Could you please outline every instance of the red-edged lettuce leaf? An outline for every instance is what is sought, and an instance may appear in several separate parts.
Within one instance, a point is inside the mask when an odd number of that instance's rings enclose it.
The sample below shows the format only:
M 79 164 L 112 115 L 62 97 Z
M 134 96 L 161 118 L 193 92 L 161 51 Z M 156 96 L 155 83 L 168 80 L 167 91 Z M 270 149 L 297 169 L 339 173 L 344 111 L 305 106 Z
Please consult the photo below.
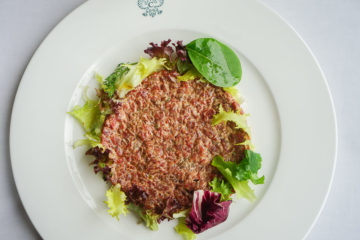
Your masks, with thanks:
M 190 61 L 185 45 L 183 45 L 183 41 L 177 41 L 177 43 L 175 45 L 173 42 L 173 46 L 174 44 L 177 59 L 176 64 L 177 69 L 180 74 L 183 74 L 187 72 L 192 68 L 194 68 L 195 69 Z M 200 73 L 199 75 L 201 76 Z
M 183 74 L 193 67 L 188 56 L 187 52 L 186 47 L 183 43 L 183 41 L 178 41 L 170 45 L 171 40 L 170 39 L 162 41 L 160 45 L 152 42 L 150 43 L 150 47 L 143 51 L 152 58 L 156 57 L 157 58 L 165 58 L 167 61 L 166 67 L 170 70 L 177 68 L 178 73 Z
M 174 49 L 168 44 L 172 41 L 169 39 L 161 42 L 160 46 L 157 44 L 152 42 L 151 41 L 150 46 L 152 46 L 143 51 L 150 56 L 152 58 L 156 57 L 159 58 L 165 58 L 171 62 L 174 60 L 173 57 Z
M 188 56 L 187 52 L 186 47 L 187 46 L 183 45 L 183 41 L 177 41 L 177 42 L 175 45 L 173 42 L 173 46 L 175 47 L 176 54 L 178 59 L 182 61 L 186 61 L 188 60 Z
M 186 225 L 195 233 L 200 233 L 223 222 L 227 219 L 229 211 L 229 207 L 232 201 L 231 200 L 227 201 L 220 202 L 221 194 L 209 191 L 199 190 L 194 192 L 192 208 L 186 220 Z

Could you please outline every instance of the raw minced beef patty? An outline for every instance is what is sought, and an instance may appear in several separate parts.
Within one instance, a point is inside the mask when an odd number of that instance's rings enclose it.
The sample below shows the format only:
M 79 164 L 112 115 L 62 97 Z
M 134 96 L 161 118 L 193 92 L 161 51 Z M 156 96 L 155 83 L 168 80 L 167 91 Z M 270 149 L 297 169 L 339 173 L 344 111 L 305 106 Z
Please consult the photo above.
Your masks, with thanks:
M 112 114 L 108 115 L 103 126 L 102 139 L 102 144 L 106 150 L 106 154 L 112 164 L 107 168 L 108 179 L 113 184 L 120 184 L 129 201 L 165 218 L 171 218 L 172 214 L 191 207 L 193 192 L 198 189 L 209 190 L 209 182 L 216 176 L 221 177 L 220 173 L 211 165 L 212 158 L 216 155 L 222 155 L 226 161 L 238 161 L 242 158 L 245 147 L 236 144 L 244 141 L 248 136 L 242 129 L 236 129 L 232 122 L 224 123 L 212 126 L 211 121 L 214 114 L 218 113 L 220 104 L 226 110 L 241 110 L 239 105 L 230 94 L 220 88 L 198 80 L 184 82 L 177 80 L 178 72 L 161 71 L 150 76 L 124 98 L 112 103 Z

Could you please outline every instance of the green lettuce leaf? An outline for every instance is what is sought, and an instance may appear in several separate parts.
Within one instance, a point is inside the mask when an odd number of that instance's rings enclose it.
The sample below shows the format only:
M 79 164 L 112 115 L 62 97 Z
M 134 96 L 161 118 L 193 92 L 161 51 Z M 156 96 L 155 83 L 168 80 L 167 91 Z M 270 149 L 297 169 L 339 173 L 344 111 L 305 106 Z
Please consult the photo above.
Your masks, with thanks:
M 94 148 L 95 147 L 103 148 L 102 144 L 100 143 L 100 139 L 97 139 L 90 138 L 86 139 L 82 139 L 75 141 L 75 143 L 73 145 L 74 149 L 75 148 L 82 146 L 90 146 Z
M 149 59 L 141 57 L 139 62 L 136 64 L 124 64 L 123 66 L 127 68 L 128 70 L 120 79 L 116 81 L 115 85 L 118 92 L 119 97 L 123 97 L 130 91 L 140 84 L 142 81 L 144 79 L 153 73 L 157 72 L 165 67 L 166 59 L 162 58 L 158 59 L 159 58 L 155 58 Z
M 121 191 L 121 187 L 120 184 L 117 184 L 108 189 L 106 193 L 107 201 L 103 201 L 107 204 L 108 208 L 108 212 L 112 217 L 116 217 L 118 221 L 119 219 L 119 215 L 122 214 L 126 215 L 128 212 L 127 205 L 125 205 L 126 197 L 125 193 Z
M 173 218 L 177 218 L 186 217 L 188 214 L 190 210 L 191 209 L 186 209 L 184 210 L 173 214 Z
M 239 198 L 244 197 L 250 201 L 254 201 L 256 197 L 252 189 L 249 187 L 248 182 L 250 180 L 255 184 L 264 184 L 264 176 L 260 177 L 257 176 L 257 172 L 261 167 L 261 162 L 262 160 L 260 154 L 256 153 L 251 150 L 245 150 L 245 156 L 243 160 L 237 163 L 226 161 L 220 156 L 215 156 L 212 161 L 212 166 L 216 167 L 233 187 L 236 193 Z
M 248 184 L 248 181 L 240 181 L 232 179 L 232 180 L 229 181 L 230 183 L 233 187 L 235 191 L 238 198 L 244 198 L 250 201 L 250 202 L 254 202 L 256 200 L 256 196 L 253 189 L 252 190 Z
M 75 106 L 73 110 L 68 113 L 71 115 L 80 122 L 84 129 L 86 133 L 90 133 L 94 135 L 98 135 L 96 133 L 100 131 L 99 126 L 100 125 L 101 125 L 100 121 L 101 113 L 99 106 L 100 100 L 92 100 L 88 99 L 82 107 L 79 106 Z
M 81 107 L 76 105 L 73 110 L 68 113 L 76 119 L 82 126 L 85 132 L 86 139 L 79 140 L 73 144 L 74 148 L 79 146 L 86 145 L 90 145 L 93 147 L 97 146 L 102 148 L 101 141 L 101 137 L 102 127 L 105 120 L 107 114 L 111 112 L 109 108 L 105 108 L 101 109 L 100 106 L 100 99 L 94 100 L 88 98 L 85 92 L 85 104 Z
M 116 90 L 116 83 L 120 81 L 124 74 L 126 74 L 129 70 L 128 66 L 127 68 L 123 63 L 120 63 L 115 69 L 113 73 L 106 78 L 104 82 L 102 82 L 102 78 L 97 77 L 100 75 L 96 75 L 96 77 L 100 83 L 101 80 L 101 86 L 105 93 L 106 92 L 110 98 L 112 98 Z
M 255 148 L 255 147 L 251 140 L 247 139 L 244 141 L 245 142 L 234 144 L 237 145 L 241 145 L 248 146 L 250 150 L 254 150 Z
M 186 226 L 185 222 L 185 218 L 183 217 L 181 218 L 179 218 L 179 222 L 178 222 L 177 226 L 174 227 L 175 231 L 182 236 L 184 240 L 195 240 L 196 238 L 196 234 L 190 229 Z
M 99 73 L 95 73 L 95 78 L 99 84 L 103 84 L 103 78 Z
M 239 163 L 239 165 L 236 178 L 240 180 L 245 179 L 249 179 L 255 184 L 263 184 L 265 179 L 264 175 L 263 177 L 258 177 L 257 173 L 261 166 L 262 159 L 261 155 L 251 150 L 246 150 L 244 159 Z
M 187 71 L 192 68 L 194 68 L 190 61 L 189 60 L 183 61 L 180 59 L 179 58 L 176 64 L 177 69 L 180 74 L 184 74 Z
M 202 75 L 192 66 L 185 72 L 185 74 L 179 76 L 176 78 L 180 81 L 185 81 L 199 79 L 203 79 Z
M 240 128 L 244 130 L 250 137 L 250 129 L 247 123 L 247 115 L 233 112 L 233 111 L 226 112 L 220 104 L 219 111 L 219 113 L 213 116 L 212 123 L 213 126 L 219 124 L 223 122 L 231 121 L 235 123 L 237 128 Z
M 238 103 L 240 104 L 244 102 L 244 100 L 240 93 L 239 92 L 238 88 L 235 86 L 231 87 L 224 87 L 223 90 L 231 94 Z
M 158 215 L 153 215 L 146 211 L 144 213 L 144 210 L 140 207 L 134 204 L 129 204 L 128 206 L 130 210 L 131 210 L 137 214 L 139 216 L 146 226 L 147 227 L 154 231 L 157 231 L 158 229 L 158 225 L 157 221 L 159 217 Z
M 115 69 L 113 73 L 109 75 L 101 85 L 102 89 L 107 93 L 111 99 L 117 91 L 119 97 L 123 97 L 130 91 L 140 84 L 142 81 L 144 79 L 153 73 L 159 71 L 165 67 L 166 59 L 164 58 L 155 58 L 149 59 L 141 57 L 139 63 L 127 64 L 120 63 Z M 97 78 L 100 83 L 101 79 L 97 76 Z
M 221 193 L 221 201 L 225 201 L 230 200 L 230 197 L 232 193 L 233 193 L 231 184 L 223 180 L 218 179 L 220 178 L 215 177 L 209 184 L 212 188 L 212 191 L 215 192 Z

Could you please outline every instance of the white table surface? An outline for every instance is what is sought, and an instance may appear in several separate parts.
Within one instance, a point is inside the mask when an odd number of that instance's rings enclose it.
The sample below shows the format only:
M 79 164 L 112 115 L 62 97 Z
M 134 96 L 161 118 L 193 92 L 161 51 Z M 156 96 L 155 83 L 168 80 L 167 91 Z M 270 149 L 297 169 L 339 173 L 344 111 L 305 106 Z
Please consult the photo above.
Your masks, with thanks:
M 360 168 L 360 68 L 360 0 L 262 0 L 269 6 L 275 10 L 293 26 L 308 44 L 319 61 L 326 76 L 334 99 L 338 124 L 338 158 L 334 181 L 327 203 L 317 223 L 308 237 L 309 240 L 360 239 L 360 188 L 359 184 Z M 65 16 L 85 0 L 0 0 L 0 140 L 0 239 L 40 239 L 39 235 L 31 223 L 25 212 L 20 200 L 15 186 L 11 168 L 8 139 L 11 110 L 20 79 L 33 53 L 52 28 Z

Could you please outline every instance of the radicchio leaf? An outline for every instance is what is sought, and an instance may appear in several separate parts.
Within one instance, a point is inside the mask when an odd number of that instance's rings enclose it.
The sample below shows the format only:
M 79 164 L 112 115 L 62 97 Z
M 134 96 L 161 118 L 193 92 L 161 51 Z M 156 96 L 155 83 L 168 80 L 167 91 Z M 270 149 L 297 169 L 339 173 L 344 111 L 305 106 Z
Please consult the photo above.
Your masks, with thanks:
M 199 190 L 194 192 L 192 208 L 186 220 L 186 225 L 195 233 L 200 233 L 223 222 L 227 219 L 229 211 L 229 207 L 232 201 L 231 200 L 227 201 L 220 202 L 221 194 L 209 191 Z

